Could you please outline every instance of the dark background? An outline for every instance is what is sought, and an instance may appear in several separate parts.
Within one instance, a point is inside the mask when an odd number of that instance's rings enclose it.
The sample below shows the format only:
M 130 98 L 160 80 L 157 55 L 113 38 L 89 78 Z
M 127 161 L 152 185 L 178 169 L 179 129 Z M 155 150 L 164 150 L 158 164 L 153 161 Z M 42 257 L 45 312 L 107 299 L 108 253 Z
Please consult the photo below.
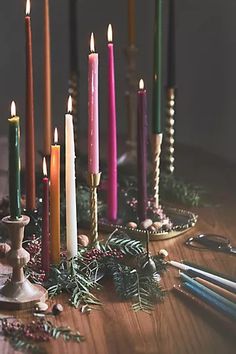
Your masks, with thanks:
M 236 0 L 176 0 L 177 85 L 178 89 L 176 125 L 176 142 L 199 147 L 232 161 L 236 161 L 236 142 L 235 138 L 236 118 Z M 96 48 L 100 55 L 100 104 L 101 134 L 105 134 L 107 127 L 107 71 L 106 34 L 108 22 L 113 24 L 116 53 L 117 101 L 119 136 L 123 136 L 125 132 L 126 122 L 124 94 L 125 90 L 125 77 L 126 71 L 124 50 L 127 45 L 127 0 L 78 0 L 78 52 L 80 75 L 80 121 L 80 136 L 85 136 L 87 124 L 87 58 L 90 33 L 95 31 Z M 19 114 L 24 122 L 25 82 L 24 24 L 25 0 L 0 0 L 0 101 L 1 135 L 7 134 L 7 119 L 11 100 L 16 99 Z M 69 0 L 50 0 L 51 15 L 53 123 L 59 126 L 61 138 L 63 135 L 64 115 L 67 97 L 69 70 L 69 23 L 68 8 Z M 145 81 L 149 94 L 149 114 L 151 118 L 151 97 L 152 75 L 154 0 L 137 0 L 137 23 L 138 71 Z M 43 83 L 43 0 L 31 0 L 33 36 L 35 92 L 35 112 L 37 144 L 39 149 L 42 145 Z M 166 30 L 167 5 L 168 1 L 164 1 L 165 22 L 164 26 Z

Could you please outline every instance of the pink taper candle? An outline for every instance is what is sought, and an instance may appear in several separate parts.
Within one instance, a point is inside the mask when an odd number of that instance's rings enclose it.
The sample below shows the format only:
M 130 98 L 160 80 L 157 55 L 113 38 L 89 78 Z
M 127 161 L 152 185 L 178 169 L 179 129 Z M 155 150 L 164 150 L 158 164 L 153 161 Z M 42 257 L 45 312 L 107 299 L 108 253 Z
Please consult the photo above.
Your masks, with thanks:
M 95 51 L 94 36 L 92 32 L 90 42 L 90 50 L 88 68 L 88 173 L 93 174 L 99 173 L 99 136 L 98 113 L 98 55 Z
M 108 134 L 108 180 L 107 199 L 108 211 L 107 216 L 110 221 L 115 221 L 117 218 L 117 155 L 117 142 L 116 119 L 116 106 L 115 83 L 114 60 L 113 33 L 112 32 L 112 27 L 113 26 L 109 25 L 107 34 L 108 42 L 108 99 L 109 105 Z

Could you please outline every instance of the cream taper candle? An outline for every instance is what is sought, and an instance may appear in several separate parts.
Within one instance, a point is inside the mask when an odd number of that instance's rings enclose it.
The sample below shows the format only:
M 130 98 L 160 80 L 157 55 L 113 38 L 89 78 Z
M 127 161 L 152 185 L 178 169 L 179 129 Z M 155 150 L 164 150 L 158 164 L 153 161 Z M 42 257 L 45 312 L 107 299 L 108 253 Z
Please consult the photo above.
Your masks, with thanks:
M 76 196 L 76 190 L 75 167 L 75 153 L 74 132 L 72 110 L 72 98 L 73 97 L 69 96 L 68 103 L 68 108 L 67 113 L 65 116 L 65 155 L 66 179 L 65 183 L 66 193 L 66 232 L 67 252 L 67 256 L 69 259 L 76 256 L 78 248 L 77 233 L 77 219 Z

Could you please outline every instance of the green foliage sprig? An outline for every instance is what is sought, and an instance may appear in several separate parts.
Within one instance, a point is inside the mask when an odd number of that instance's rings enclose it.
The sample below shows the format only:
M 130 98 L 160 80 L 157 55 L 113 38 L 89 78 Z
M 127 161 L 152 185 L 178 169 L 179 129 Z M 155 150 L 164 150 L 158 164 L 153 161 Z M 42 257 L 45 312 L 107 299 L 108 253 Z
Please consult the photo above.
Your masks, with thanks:
M 69 261 L 68 262 L 65 258 L 58 267 L 55 266 L 51 268 L 50 276 L 48 280 L 45 285 L 48 289 L 49 296 L 52 297 L 61 293 L 64 292 L 68 293 L 70 296 L 70 303 L 76 308 L 83 304 L 92 305 L 101 305 L 100 301 L 96 298 L 92 292 L 94 290 L 98 290 L 102 287 L 96 281 L 99 269 L 99 265 L 97 261 L 93 260 L 92 262 L 86 263 L 84 257 L 85 252 L 83 251 L 79 252 L 77 257 L 74 258 Z
M 70 295 L 69 303 L 76 308 L 86 305 L 88 308 L 102 305 L 99 299 L 94 295 L 94 291 L 101 289 L 101 285 L 97 281 L 107 273 L 112 276 L 116 292 L 121 299 L 134 301 L 133 309 L 136 310 L 150 311 L 157 300 L 162 298 L 163 293 L 153 273 L 144 275 L 140 263 L 146 256 L 145 249 L 140 241 L 132 239 L 124 233 L 116 230 L 109 237 L 106 242 L 100 243 L 100 250 L 92 248 L 81 248 L 78 252 L 77 256 L 68 261 L 64 255 L 60 264 L 57 266 L 51 266 L 49 277 L 43 284 L 47 289 L 50 297 L 55 296 L 63 292 Z M 39 280 L 42 275 L 35 268 L 35 264 L 41 264 L 40 258 L 40 240 L 36 239 L 32 247 L 35 253 L 33 255 L 32 260 L 27 268 L 27 274 L 31 280 L 41 284 L 43 282 Z M 165 270 L 165 263 L 160 256 L 153 256 L 158 274 Z
M 73 331 L 68 327 L 58 327 L 53 325 L 49 320 L 43 319 L 37 321 L 33 321 L 28 323 L 24 323 L 18 320 L 12 321 L 6 320 L 8 319 L 3 319 L 1 323 L 2 327 L 1 329 L 3 334 L 9 341 L 14 350 L 19 351 L 24 353 L 37 354 L 46 354 L 47 352 L 46 348 L 40 345 L 43 342 L 47 342 L 51 339 L 56 339 L 61 338 L 65 341 L 73 341 L 79 343 L 85 340 L 85 337 L 78 331 Z
M 50 321 L 44 321 L 43 324 L 44 329 L 46 333 L 50 335 L 50 337 L 54 339 L 58 339 L 59 337 L 63 338 L 64 341 L 74 341 L 79 343 L 83 341 L 85 341 L 85 337 L 78 331 L 75 332 L 70 329 L 70 327 L 57 327 L 53 325 Z
M 161 199 L 167 201 L 174 202 L 178 202 L 190 206 L 196 207 L 203 204 L 203 197 L 205 193 L 203 189 L 199 186 L 194 185 L 177 178 L 174 174 L 161 174 L 160 180 L 161 188 L 160 187 L 161 195 Z
M 125 300 L 129 299 L 133 302 L 132 307 L 134 311 L 143 311 L 149 313 L 152 311 L 155 304 L 163 299 L 164 293 L 158 281 L 159 277 L 157 273 L 151 274 L 144 274 L 142 268 L 138 266 L 134 267 L 121 264 L 119 264 L 116 260 L 112 259 L 107 262 L 107 266 L 113 279 L 115 289 L 120 298 Z M 155 263 L 158 270 L 160 272 L 164 271 L 166 266 L 164 260 L 159 256 L 155 256 Z

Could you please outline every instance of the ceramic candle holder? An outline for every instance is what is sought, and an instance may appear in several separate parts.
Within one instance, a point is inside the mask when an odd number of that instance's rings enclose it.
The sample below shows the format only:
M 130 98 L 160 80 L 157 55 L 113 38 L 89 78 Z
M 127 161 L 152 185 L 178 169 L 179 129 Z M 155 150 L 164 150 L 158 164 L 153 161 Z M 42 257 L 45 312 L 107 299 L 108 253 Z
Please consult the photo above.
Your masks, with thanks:
M 0 308 L 15 310 L 29 308 L 33 307 L 38 301 L 45 302 L 48 296 L 47 291 L 42 286 L 33 284 L 25 277 L 23 267 L 30 261 L 30 254 L 22 247 L 22 243 L 24 235 L 24 229 L 31 219 L 27 216 L 23 215 L 20 220 L 11 220 L 9 216 L 2 219 L 2 223 L 7 227 L 11 243 L 11 249 L 6 254 L 5 258 L 8 265 L 12 267 L 12 274 L 11 279 L 7 281 L 4 285 L 0 287 Z

